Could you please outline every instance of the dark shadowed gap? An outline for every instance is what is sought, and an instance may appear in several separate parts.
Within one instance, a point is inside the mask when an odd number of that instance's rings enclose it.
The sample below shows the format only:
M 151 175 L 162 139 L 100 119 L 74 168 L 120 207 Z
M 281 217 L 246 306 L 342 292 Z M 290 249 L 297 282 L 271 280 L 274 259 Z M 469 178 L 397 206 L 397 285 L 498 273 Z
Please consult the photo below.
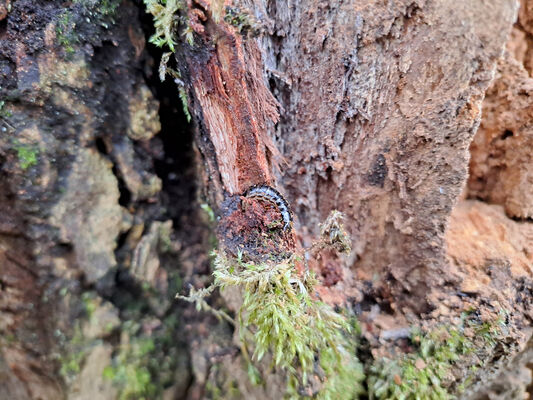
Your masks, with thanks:
M 176 230 L 180 229 L 181 217 L 192 213 L 197 209 L 196 198 L 196 179 L 194 167 L 193 133 L 192 125 L 188 123 L 183 109 L 183 105 L 179 97 L 179 88 L 169 75 L 163 83 L 159 78 L 158 69 L 162 54 L 166 51 L 155 46 L 148 41 L 154 30 L 151 16 L 143 12 L 141 16 L 142 26 L 147 39 L 146 49 L 153 63 L 150 70 L 145 74 L 146 82 L 159 102 L 159 116 L 161 124 L 161 131 L 154 139 L 162 142 L 164 157 L 159 159 L 154 159 L 155 173 L 162 179 L 163 185 L 161 196 L 162 206 L 166 209 L 164 217 L 172 219 Z M 171 60 L 168 67 L 174 67 Z

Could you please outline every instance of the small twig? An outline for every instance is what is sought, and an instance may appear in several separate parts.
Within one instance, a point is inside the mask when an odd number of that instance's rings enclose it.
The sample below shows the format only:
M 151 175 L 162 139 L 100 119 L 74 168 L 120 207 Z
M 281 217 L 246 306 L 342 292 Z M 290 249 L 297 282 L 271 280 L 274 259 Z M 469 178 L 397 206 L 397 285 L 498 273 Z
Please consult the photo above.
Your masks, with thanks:
M 210 306 L 204 299 L 207 296 L 211 294 L 215 287 L 211 286 L 202 289 L 196 290 L 191 285 L 190 291 L 188 296 L 184 296 L 176 293 L 176 298 L 186 301 L 190 303 L 195 303 L 197 310 L 203 310 L 211 313 L 216 316 L 219 320 L 223 319 L 230 323 L 234 326 L 236 326 L 234 319 L 230 317 L 227 313 L 221 310 L 218 310 Z
M 10 129 L 15 130 L 15 127 L 8 122 L 7 119 L 1 116 L 0 117 L 0 121 L 1 119 L 3 123 L 7 125 L 7 127 L 12 128 Z

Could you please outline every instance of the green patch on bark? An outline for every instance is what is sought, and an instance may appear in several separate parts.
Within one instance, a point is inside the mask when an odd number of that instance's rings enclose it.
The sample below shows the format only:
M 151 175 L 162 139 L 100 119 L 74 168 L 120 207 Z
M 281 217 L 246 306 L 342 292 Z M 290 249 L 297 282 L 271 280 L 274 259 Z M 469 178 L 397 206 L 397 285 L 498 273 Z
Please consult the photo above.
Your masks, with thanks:
M 120 391 L 119 399 L 123 400 L 135 398 L 152 398 L 156 395 L 157 387 L 153 382 L 152 375 L 148 367 L 148 359 L 155 348 L 154 341 L 149 338 L 131 338 L 127 343 L 121 343 L 119 352 L 115 358 L 113 365 L 104 367 L 103 376 L 113 381 L 118 387 Z
M 407 400 L 425 399 L 430 400 L 447 400 L 456 397 L 447 389 L 456 379 L 452 373 L 454 365 L 481 350 L 486 351 L 486 347 L 493 348 L 498 342 L 498 338 L 501 333 L 502 321 L 478 323 L 470 320 L 466 317 L 461 327 L 457 328 L 442 326 L 425 334 L 415 330 L 410 339 L 417 347 L 416 351 L 395 359 L 386 358 L 378 360 L 370 367 L 367 380 L 368 384 L 368 394 L 370 400 L 384 400 L 388 399 Z M 473 362 L 469 368 L 472 374 L 465 376 L 456 390 L 460 392 L 471 383 L 474 373 L 484 362 L 480 360 Z M 472 337 L 465 336 L 465 329 L 471 329 Z
M 39 151 L 37 147 L 33 145 L 28 144 L 16 143 L 14 146 L 15 152 L 16 150 L 18 161 L 19 159 L 19 164 L 22 170 L 26 170 L 31 167 L 36 165 L 38 161 L 38 157 Z
M 1 100 L 0 103 L 0 117 L 3 118 L 8 118 L 12 116 L 12 113 L 8 110 L 5 108 L 6 104 L 5 100 Z
M 121 329 L 121 341 L 117 351 L 114 356 L 111 365 L 106 366 L 103 371 L 104 378 L 109 379 L 119 389 L 119 400 L 138 399 L 155 399 L 160 398 L 164 389 L 172 384 L 178 356 L 178 349 L 174 335 L 176 331 L 177 321 L 175 315 L 171 315 L 163 320 L 161 325 L 150 334 L 145 333 L 142 328 L 142 323 L 131 320 L 124 322 Z
M 82 296 L 82 300 L 84 308 L 84 309 L 89 320 L 91 320 L 93 315 L 95 311 L 98 306 L 98 304 L 94 293 L 90 292 L 85 292 Z
M 499 319 L 492 321 L 483 321 L 475 309 L 462 313 L 459 326 L 442 325 L 423 333 L 419 328 L 413 328 L 410 338 L 409 352 L 393 357 L 367 358 L 364 367 L 357 356 L 361 335 L 361 330 L 355 317 L 347 318 L 319 300 L 315 293 L 317 281 L 312 272 L 298 272 L 296 265 L 302 262 L 295 253 L 280 261 L 274 255 L 266 262 L 253 262 L 239 251 L 234 258 L 217 249 L 213 253 L 213 284 L 203 289 L 192 289 L 188 296 L 176 296 L 195 304 L 198 311 L 209 312 L 235 326 L 239 335 L 241 352 L 250 381 L 257 385 L 265 384 L 261 370 L 270 373 L 274 369 L 286 377 L 287 387 L 284 394 L 284 399 L 339 399 L 354 400 L 362 398 L 373 400 L 449 400 L 472 384 L 476 370 L 485 365 L 497 346 L 504 346 L 506 314 L 502 312 Z M 311 248 L 308 255 L 326 248 L 340 253 L 350 253 L 350 240 L 342 222 L 342 214 L 334 210 L 320 228 L 320 238 Z M 217 289 L 223 292 L 229 289 L 238 290 L 242 296 L 242 303 L 234 318 L 224 311 L 213 308 L 205 299 Z M 228 395 L 226 382 L 210 382 L 208 389 L 213 398 Z
M 118 9 L 121 3 L 121 0 L 74 0 L 73 2 L 74 6 L 78 6 L 82 8 L 82 12 L 83 16 L 103 27 L 108 29 L 109 25 L 108 22 L 113 23 Z
M 160 61 L 159 72 L 160 81 L 164 81 L 167 74 L 171 75 L 178 87 L 178 96 L 182 104 L 182 108 L 188 122 L 192 121 L 188 106 L 189 101 L 185 85 L 181 78 L 181 75 L 179 71 L 167 67 L 171 54 L 176 51 L 176 47 L 179 42 L 178 29 L 182 26 L 182 35 L 190 46 L 194 46 L 194 35 L 188 19 L 185 13 L 186 7 L 184 0 L 144 0 L 147 12 L 152 14 L 154 23 L 155 33 L 150 37 L 149 42 L 161 48 L 167 48 L 171 51 L 163 54 Z
M 191 115 L 188 108 L 189 99 L 186 91 L 184 82 L 182 80 L 180 72 L 178 70 L 168 67 L 169 60 L 172 54 L 171 52 L 167 52 L 162 55 L 159 67 L 159 77 L 162 83 L 166 79 L 166 75 L 170 75 L 178 87 L 178 95 L 182 104 L 182 108 L 188 122 L 192 121 L 191 120 Z
M 82 29 L 89 24 L 97 25 L 107 29 L 115 22 L 114 18 L 122 0 L 74 0 L 69 7 L 60 14 L 56 24 L 56 38 L 57 42 L 64 50 L 67 56 L 71 56 L 76 52 L 76 47 L 82 42 L 88 39 L 82 32 L 87 29 Z
M 79 373 L 84 359 L 90 347 L 90 344 L 83 335 L 79 320 L 76 320 L 74 324 L 74 329 L 72 337 L 64 344 L 64 350 L 59 359 L 60 368 L 59 373 L 67 383 L 72 382 Z M 55 332 L 60 336 L 61 332 Z
M 224 17 L 224 21 L 230 25 L 234 26 L 238 32 L 244 35 L 249 34 L 253 36 L 258 35 L 262 31 L 263 27 L 256 19 L 251 13 L 243 11 L 239 7 L 231 6 L 226 6 L 225 11 Z
M 75 45 L 79 42 L 79 38 L 75 30 L 76 24 L 72 12 L 67 8 L 60 16 L 56 26 L 56 31 L 57 39 L 58 43 L 62 46 L 64 50 L 67 55 L 72 55 L 75 51 Z
M 98 5 L 98 10 L 101 15 L 108 16 L 114 16 L 120 4 L 120 0 L 101 0 Z

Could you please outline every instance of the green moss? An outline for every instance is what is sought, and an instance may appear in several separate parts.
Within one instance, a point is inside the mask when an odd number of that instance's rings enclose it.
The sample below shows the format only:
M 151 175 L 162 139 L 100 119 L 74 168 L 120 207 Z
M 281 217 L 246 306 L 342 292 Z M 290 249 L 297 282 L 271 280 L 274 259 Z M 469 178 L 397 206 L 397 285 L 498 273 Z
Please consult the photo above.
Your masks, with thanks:
M 80 23 L 87 23 L 99 25 L 107 29 L 110 25 L 114 23 L 117 12 L 122 0 L 72 0 L 73 7 L 77 8 L 76 14 L 82 16 L 82 20 Z
M 191 115 L 188 108 L 188 104 L 189 102 L 184 82 L 182 80 L 181 75 L 179 71 L 168 67 L 169 60 L 172 54 L 171 52 L 163 53 L 160 63 L 158 71 L 159 71 L 159 77 L 162 82 L 166 79 L 166 75 L 170 75 L 178 86 L 178 95 L 182 104 L 182 108 L 188 122 L 192 121 L 191 120 Z
M 79 321 L 75 321 L 73 335 L 64 346 L 63 353 L 59 360 L 60 366 L 59 374 L 68 382 L 72 382 L 77 375 L 81 370 L 82 363 L 88 351 L 89 344 L 83 336 Z
M 95 11 L 103 16 L 114 16 L 122 0 L 74 0 L 72 4 L 78 4 L 82 6 L 88 10 Z
M 254 17 L 247 13 L 240 10 L 240 8 L 231 6 L 227 6 L 225 10 L 224 21 L 229 24 L 233 26 L 240 32 L 245 33 L 249 31 L 253 31 L 257 24 Z
M 0 103 L 0 117 L 3 118 L 8 118 L 12 116 L 11 112 L 10 111 L 5 109 L 6 102 L 3 100 L 1 100 Z
M 181 85 L 178 90 L 178 94 L 182 104 L 182 108 L 187 120 L 187 122 L 190 122 L 192 118 L 188 108 L 188 97 L 185 88 Z
M 222 317 L 238 327 L 243 356 L 248 362 L 248 373 L 253 384 L 262 384 L 262 379 L 256 366 L 268 359 L 270 366 L 283 371 L 287 377 L 287 387 L 286 398 L 295 399 L 310 397 L 321 399 L 357 399 L 362 391 L 362 382 L 366 381 L 368 399 L 373 400 L 445 400 L 454 398 L 453 394 L 470 385 L 476 370 L 484 364 L 483 355 L 498 344 L 503 325 L 503 318 L 492 322 L 481 322 L 468 313 L 464 314 L 460 327 L 441 326 L 427 333 L 414 330 L 411 336 L 411 342 L 416 351 L 394 359 L 386 358 L 379 359 L 368 365 L 364 372 L 356 354 L 360 329 L 355 319 L 348 320 L 311 296 L 316 279 L 309 272 L 302 277 L 296 272 L 293 258 L 277 264 L 244 262 L 240 253 L 235 260 L 220 253 L 215 253 L 214 268 L 215 284 L 209 288 L 193 292 L 186 300 L 196 302 L 198 310 L 211 311 L 220 316 L 220 311 L 213 309 L 202 299 L 216 288 L 239 287 L 243 295 L 243 302 L 235 322 L 228 316 Z M 455 365 L 470 371 L 459 383 L 452 372 Z M 318 384 L 319 390 L 314 392 L 310 389 Z M 323 377 L 317 383 L 317 375 Z
M 150 37 L 149 42 L 159 47 L 163 47 L 167 46 L 174 53 L 177 42 L 177 34 L 176 34 L 179 22 L 179 18 L 178 11 L 185 8 L 184 4 L 182 0 L 144 0 L 147 12 L 153 15 L 155 33 Z
M 60 16 L 56 26 L 56 31 L 57 39 L 58 43 L 62 46 L 65 51 L 67 55 L 72 55 L 75 51 L 74 45 L 80 42 L 77 34 L 75 30 L 76 25 L 74 21 L 72 12 L 69 10 L 65 10 Z
M 284 371 L 287 376 L 287 398 L 299 398 L 301 391 L 310 390 L 316 367 L 322 371 L 324 378 L 319 382 L 320 390 L 315 394 L 317 398 L 330 399 L 342 397 L 346 399 L 355 398 L 361 389 L 362 367 L 354 355 L 354 344 L 349 341 L 346 335 L 350 332 L 351 328 L 343 316 L 334 312 L 329 306 L 312 297 L 316 280 L 312 274 L 307 273 L 301 278 L 296 271 L 293 258 L 281 263 L 264 264 L 246 263 L 239 259 L 230 259 L 222 254 L 217 254 L 214 263 L 215 285 L 223 289 L 231 286 L 241 288 L 243 295 L 243 303 L 238 314 L 238 322 L 240 338 L 244 349 L 253 348 L 252 361 L 258 363 L 268 355 L 273 366 Z
M 176 363 L 178 357 L 175 334 L 177 323 L 177 319 L 173 314 L 162 321 L 162 326 L 149 336 L 141 331 L 141 323 L 132 320 L 126 322 L 122 325 L 121 342 L 118 350 L 115 354 L 111 364 L 103 370 L 103 376 L 112 381 L 119 391 L 119 400 L 157 399 L 161 397 L 164 389 L 172 384 Z
M 90 292 L 86 292 L 82 294 L 82 301 L 86 314 L 89 319 L 90 320 L 98 306 L 98 302 L 96 299 L 96 295 Z
M 37 164 L 37 159 L 39 151 L 36 146 L 27 144 L 17 143 L 14 148 L 17 153 L 18 158 L 20 167 L 24 170 L 26 170 L 31 167 Z
M 170 51 L 162 55 L 159 68 L 159 76 L 161 81 L 164 81 L 167 74 L 171 75 L 178 86 L 178 96 L 182 104 L 182 108 L 188 123 L 191 121 L 191 115 L 188 106 L 189 102 L 187 92 L 179 71 L 167 67 L 171 54 L 175 52 L 175 47 L 179 41 L 177 33 L 180 22 L 184 27 L 182 34 L 191 47 L 194 43 L 194 38 L 193 31 L 188 22 L 187 18 L 179 15 L 179 10 L 185 10 L 185 4 L 183 0 L 144 0 L 147 12 L 153 15 L 155 33 L 150 37 L 149 42 L 159 47 L 168 47 Z
M 153 398 L 157 393 L 157 387 L 152 381 L 152 376 L 148 367 L 147 358 L 155 348 L 153 340 L 148 338 L 139 338 L 131 337 L 128 342 L 122 343 L 118 354 L 114 359 L 114 364 L 106 367 L 103 371 L 103 376 L 108 379 L 112 380 L 120 389 L 119 400 Z
M 214 284 L 206 289 L 192 290 L 188 297 L 178 297 L 196 304 L 198 310 L 208 311 L 236 326 L 238 330 L 241 344 L 241 353 L 246 364 L 250 381 L 255 384 L 263 383 L 260 370 L 275 368 L 286 376 L 287 387 L 285 397 L 293 400 L 311 396 L 318 399 L 356 399 L 362 391 L 363 368 L 356 356 L 357 339 L 355 335 L 359 332 L 357 325 L 336 312 L 328 305 L 318 300 L 315 294 L 316 277 L 310 272 L 298 273 L 295 263 L 300 259 L 291 253 L 282 262 L 278 256 L 261 263 L 244 261 L 242 251 L 235 257 L 228 257 L 224 253 L 214 251 L 213 267 Z M 238 312 L 236 321 L 222 311 L 214 309 L 203 299 L 217 288 L 223 290 L 231 287 L 239 289 L 243 297 L 243 302 Z M 322 247 L 334 247 L 344 231 L 338 218 L 328 226 L 337 228 L 332 240 L 324 241 Z
M 472 383 L 476 369 L 483 366 L 487 354 L 500 342 L 505 312 L 498 321 L 480 321 L 478 314 L 471 310 L 462 314 L 460 327 L 441 326 L 427 333 L 414 329 L 411 335 L 412 352 L 395 358 L 383 358 L 368 362 L 364 369 L 356 356 L 361 330 L 355 318 L 347 319 L 316 298 L 315 291 L 316 280 L 312 273 L 298 274 L 295 265 L 298 259 L 294 254 L 282 261 L 255 262 L 245 261 L 243 253 L 238 250 L 237 257 L 230 257 L 219 251 L 213 251 L 213 268 L 214 284 L 204 289 L 192 290 L 188 297 L 176 296 L 196 304 L 197 310 L 207 311 L 234 325 L 238 330 L 241 346 L 241 354 L 246 364 L 250 381 L 255 384 L 263 384 L 260 371 L 275 369 L 286 376 L 287 384 L 285 398 L 294 399 L 306 398 L 327 399 L 359 399 L 364 387 L 368 388 L 364 398 L 375 400 L 448 400 Z M 311 249 L 310 254 L 325 248 L 334 249 L 339 253 L 350 253 L 350 240 L 342 224 L 342 214 L 333 211 L 320 229 L 321 236 Z M 204 299 L 216 289 L 222 289 L 239 288 L 243 301 L 235 320 L 223 311 L 212 308 Z M 226 393 L 221 384 L 210 389 L 214 398 Z M 456 369 L 471 372 L 459 380 L 451 373 Z
M 100 1 L 98 5 L 98 10 L 101 15 L 107 16 L 111 16 L 115 15 L 116 11 L 120 4 L 120 0 L 100 0 Z
M 211 223 L 215 222 L 215 214 L 212 208 L 206 203 L 202 203 L 200 206 L 201 208 L 206 214 L 208 218 L 208 221 Z
M 424 399 L 431 400 L 445 400 L 455 398 L 447 389 L 455 379 L 451 372 L 456 363 L 474 353 L 496 345 L 498 336 L 501 332 L 498 322 L 493 323 L 487 322 L 479 324 L 469 320 L 464 320 L 465 325 L 458 329 L 442 326 L 426 334 L 414 332 L 411 338 L 413 344 L 417 345 L 417 351 L 394 360 L 385 358 L 377 361 L 370 367 L 368 379 L 368 392 L 370 400 L 383 400 L 387 399 L 410 400 Z M 470 375 L 465 377 L 458 387 L 459 392 L 469 385 L 474 376 Z M 475 334 L 474 338 L 465 337 L 464 327 L 473 329 Z M 478 366 L 474 364 L 469 369 L 474 374 Z

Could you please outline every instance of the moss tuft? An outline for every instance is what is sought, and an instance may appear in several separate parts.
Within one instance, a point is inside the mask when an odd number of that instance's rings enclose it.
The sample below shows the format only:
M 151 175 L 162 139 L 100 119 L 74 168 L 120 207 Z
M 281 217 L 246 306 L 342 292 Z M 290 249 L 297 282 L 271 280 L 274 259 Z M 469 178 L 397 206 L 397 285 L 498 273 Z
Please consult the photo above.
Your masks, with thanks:
M 209 223 L 214 223 L 215 221 L 215 214 L 212 208 L 206 203 L 202 203 L 200 206 L 201 209 L 206 213 Z
M 6 102 L 4 101 L 6 100 L 0 100 L 0 118 L 8 118 L 12 116 L 12 113 L 8 110 L 5 109 Z
M 37 147 L 30 145 L 18 143 L 13 147 L 16 151 L 19 162 L 20 167 L 24 170 L 26 170 L 31 167 L 36 165 L 38 160 L 37 159 L 39 151 Z
M 231 259 L 222 254 L 216 254 L 214 265 L 215 285 L 223 289 L 231 286 L 241 288 L 244 299 L 238 315 L 238 323 L 241 342 L 245 348 L 253 348 L 252 360 L 259 362 L 268 355 L 274 366 L 286 372 L 288 385 L 287 392 L 289 398 L 298 398 L 305 393 L 325 399 L 338 398 L 338 394 L 347 399 L 354 397 L 361 390 L 360 383 L 363 377 L 361 365 L 354 355 L 354 348 L 345 335 L 350 332 L 350 326 L 342 315 L 336 313 L 328 306 L 313 297 L 316 280 L 312 273 L 307 273 L 302 277 L 297 273 L 293 258 L 281 263 L 244 263 L 241 258 Z M 317 383 L 317 369 L 322 377 Z M 319 386 L 315 394 L 311 387 Z
M 180 72 L 176 70 L 169 67 L 168 66 L 169 61 L 172 54 L 171 52 L 167 52 L 162 55 L 158 71 L 160 80 L 163 82 L 168 74 L 171 76 L 178 87 L 178 95 L 182 104 L 182 108 L 187 120 L 187 122 L 191 122 L 191 115 L 189 111 L 188 106 L 189 101 L 184 82 L 182 81 Z
M 120 4 L 120 0 L 100 0 L 98 7 L 98 11 L 99 11 L 101 15 L 108 16 L 114 16 Z
M 252 36 L 256 36 L 262 32 L 263 28 L 253 15 L 249 12 L 242 11 L 239 7 L 230 6 L 226 6 L 225 11 L 224 17 L 224 21 L 230 25 L 234 26 L 238 32 L 244 35 L 249 34 Z
M 189 296 L 180 298 L 196 304 L 198 310 L 210 312 L 234 325 L 238 329 L 242 356 L 247 363 L 250 381 L 255 384 L 263 384 L 260 371 L 274 368 L 286 376 L 287 386 L 284 398 L 349 399 L 367 398 L 371 400 L 447 400 L 470 384 L 475 376 L 475 370 L 484 364 L 488 354 L 500 343 L 505 314 L 497 321 L 481 321 L 479 314 L 471 310 L 462 314 L 459 327 L 441 326 L 426 333 L 414 329 L 410 336 L 412 352 L 397 357 L 369 360 L 364 369 L 356 355 L 361 331 L 354 316 L 350 321 L 315 296 L 316 277 L 310 272 L 300 273 L 297 267 L 302 262 L 294 253 L 280 259 L 272 256 L 264 261 L 250 261 L 251 254 L 238 251 L 236 256 L 229 256 L 221 251 L 213 251 L 214 284 L 204 289 L 192 290 Z M 311 255 L 323 249 L 332 249 L 340 253 L 350 252 L 350 239 L 342 224 L 342 214 L 334 210 L 322 226 L 319 241 L 313 245 Z M 224 290 L 232 288 L 240 290 L 243 301 L 235 320 L 224 312 L 212 308 L 204 299 L 216 289 Z M 461 377 L 454 376 L 454 367 L 472 372 Z M 218 393 L 215 387 L 212 393 Z
M 178 11 L 185 8 L 184 4 L 182 0 L 144 0 L 144 4 L 146 5 L 147 12 L 153 15 L 154 25 L 156 32 L 150 37 L 149 42 L 159 47 L 167 46 L 173 53 L 175 50 L 175 46 L 177 43 L 177 37 L 176 33 L 179 22 L 179 18 Z
M 387 399 L 410 400 L 424 399 L 431 400 L 446 400 L 454 398 L 448 388 L 456 379 L 452 373 L 454 364 L 468 356 L 487 347 L 494 347 L 497 343 L 496 339 L 500 333 L 499 322 L 494 323 L 488 322 L 480 324 L 464 319 L 464 325 L 458 329 L 442 326 L 426 334 L 414 331 L 410 339 L 417 347 L 417 351 L 395 360 L 385 358 L 377 361 L 370 368 L 368 379 L 368 392 L 370 400 L 383 400 Z M 465 376 L 457 390 L 466 387 L 473 376 Z M 473 339 L 464 335 L 464 328 L 473 329 L 475 335 Z M 474 363 L 469 369 L 473 374 L 478 366 Z
M 76 24 L 73 19 L 73 13 L 69 10 L 65 10 L 60 16 L 56 26 L 56 31 L 57 39 L 58 43 L 62 46 L 68 56 L 75 52 L 74 45 L 80 41 L 75 31 Z
M 72 336 L 65 345 L 64 353 L 59 359 L 60 368 L 59 373 L 67 383 L 72 382 L 81 370 L 81 366 L 90 347 L 91 343 L 84 338 L 79 322 L 75 320 L 74 331 Z
M 150 334 L 143 332 L 142 323 L 132 320 L 124 322 L 121 329 L 120 344 L 113 358 L 111 365 L 106 366 L 103 371 L 103 377 L 109 380 L 119 389 L 119 400 L 142 399 L 154 399 L 161 398 L 164 389 L 172 384 L 174 377 L 174 373 L 179 355 L 175 335 L 177 323 L 177 317 L 172 314 L 163 320 L 161 325 Z
M 114 364 L 104 368 L 103 372 L 103 376 L 112 381 L 120 389 L 119 400 L 153 398 L 157 393 L 157 387 L 152 381 L 152 376 L 148 366 L 147 360 L 151 353 L 155 348 L 153 340 L 149 338 L 135 338 L 131 337 L 126 341 L 122 342 L 120 348 L 119 352 L 114 359 Z

